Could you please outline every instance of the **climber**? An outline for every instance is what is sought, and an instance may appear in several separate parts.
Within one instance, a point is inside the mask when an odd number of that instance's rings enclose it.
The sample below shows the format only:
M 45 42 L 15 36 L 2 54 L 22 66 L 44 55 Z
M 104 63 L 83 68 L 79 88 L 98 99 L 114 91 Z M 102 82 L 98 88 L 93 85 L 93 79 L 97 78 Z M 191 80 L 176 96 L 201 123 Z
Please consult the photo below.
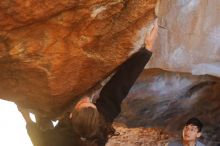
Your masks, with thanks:
M 182 140 L 177 140 L 169 143 L 168 146 L 206 146 L 197 140 L 202 134 L 201 131 L 202 131 L 203 125 L 201 121 L 199 119 L 195 118 L 192 118 L 190 119 L 186 122 L 182 131 Z
M 79 137 L 77 139 L 81 140 L 82 143 L 86 144 L 96 144 L 99 146 L 104 146 L 108 139 L 110 137 L 115 135 L 115 130 L 112 126 L 113 121 L 120 112 L 121 108 L 120 107 L 123 100 L 127 95 L 130 89 L 140 74 L 143 70 L 146 64 L 150 58 L 153 50 L 154 42 L 157 36 L 158 27 L 156 19 L 154 26 L 152 31 L 151 31 L 149 36 L 145 38 L 145 47 L 141 49 L 133 55 L 120 66 L 116 72 L 106 84 L 102 89 L 100 93 L 98 98 L 94 104 L 87 95 L 84 97 L 77 103 L 70 116 L 74 133 Z
M 116 134 L 115 130 L 112 126 L 112 123 L 121 110 L 120 107 L 122 101 L 127 95 L 130 89 L 136 80 L 139 75 L 143 70 L 146 64 L 150 58 L 152 53 L 155 39 L 157 35 L 158 25 L 156 20 L 153 29 L 145 40 L 145 46 L 135 53 L 118 68 L 116 72 L 101 90 L 99 97 L 96 101 L 96 103 L 92 103 L 89 97 L 83 97 L 75 106 L 69 115 L 65 116 L 65 120 L 60 121 L 57 126 L 50 128 L 41 128 L 41 126 L 38 122 L 36 123 L 32 122 L 30 118 L 27 110 L 18 107 L 23 116 L 27 123 L 26 128 L 34 146 L 76 146 L 104 146 L 108 140 L 108 138 Z M 46 125 L 50 125 L 51 120 L 45 120 Z

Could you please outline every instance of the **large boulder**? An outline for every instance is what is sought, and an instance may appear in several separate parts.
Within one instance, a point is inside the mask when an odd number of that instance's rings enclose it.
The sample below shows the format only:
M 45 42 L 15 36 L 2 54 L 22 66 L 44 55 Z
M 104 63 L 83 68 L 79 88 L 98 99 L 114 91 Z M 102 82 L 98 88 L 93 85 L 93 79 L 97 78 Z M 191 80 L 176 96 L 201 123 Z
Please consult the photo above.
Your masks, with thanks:
M 63 111 L 74 103 L 80 95 L 90 91 L 109 75 L 124 61 L 133 53 L 142 46 L 145 34 L 149 29 L 148 25 L 154 17 L 154 10 L 157 0 L 79 0 L 55 0 L 46 0 L 42 1 L 32 0 L 1 0 L 0 7 L 0 98 L 12 101 L 35 112 L 53 118 L 61 115 Z M 169 131 L 180 131 L 185 121 L 192 116 L 197 116 L 204 122 L 205 128 L 203 140 L 206 144 L 213 145 L 220 137 L 219 117 L 220 111 L 220 82 L 219 78 L 220 74 L 220 39 L 219 35 L 220 21 L 218 17 L 220 1 L 200 0 L 158 0 L 157 11 L 159 27 L 159 34 L 155 47 L 157 48 L 147 67 L 165 69 L 146 69 L 132 89 L 129 95 L 122 105 L 122 112 L 117 121 L 125 124 L 129 127 L 147 127 L 151 126 L 165 128 Z M 169 72 L 163 70 L 176 71 Z M 214 75 L 209 76 L 203 74 Z
M 110 1 L 102 0 L 84 0 L 80 1 L 74 0 L 59 0 L 55 1 L 51 0 L 40 1 L 32 0 L 14 0 L 16 1 L 1 0 L 0 5 L 0 40 L 0 98 L 13 101 L 20 105 L 38 112 L 46 114 L 52 117 L 57 115 L 72 103 L 77 96 L 86 92 L 100 81 L 107 77 L 110 73 L 143 44 L 144 32 L 147 25 L 154 17 L 154 8 L 157 0 L 114 0 Z

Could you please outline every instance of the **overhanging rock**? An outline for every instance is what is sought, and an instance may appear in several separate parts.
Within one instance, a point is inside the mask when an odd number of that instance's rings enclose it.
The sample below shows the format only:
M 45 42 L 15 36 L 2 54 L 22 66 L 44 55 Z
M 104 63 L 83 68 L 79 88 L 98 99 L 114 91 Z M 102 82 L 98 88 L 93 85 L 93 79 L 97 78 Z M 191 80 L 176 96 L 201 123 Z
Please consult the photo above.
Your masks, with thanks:
M 154 17 L 154 8 L 157 0 L 114 0 L 110 1 L 102 0 L 81 0 L 83 1 L 69 0 L 66 1 L 60 0 L 55 1 L 51 0 L 46 0 L 41 2 L 29 0 L 17 0 L 15 1 L 1 0 L 0 5 L 0 40 L 0 98 L 13 101 L 27 108 L 53 116 L 57 115 L 74 100 L 76 96 L 82 94 L 105 78 L 133 52 L 143 44 L 143 35 L 140 39 L 140 30 L 148 24 Z M 140 43 L 134 43 L 140 40 L 141 39 Z

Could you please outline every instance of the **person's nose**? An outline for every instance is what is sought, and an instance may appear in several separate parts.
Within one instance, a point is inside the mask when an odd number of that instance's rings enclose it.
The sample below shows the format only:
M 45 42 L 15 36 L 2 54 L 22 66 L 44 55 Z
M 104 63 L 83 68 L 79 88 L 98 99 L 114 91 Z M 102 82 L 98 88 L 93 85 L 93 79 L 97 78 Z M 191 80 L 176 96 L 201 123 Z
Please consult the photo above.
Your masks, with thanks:
M 186 128 L 185 133 L 188 134 L 189 132 L 188 128 L 187 130 Z
M 190 129 L 186 128 L 185 127 L 185 132 L 187 135 L 190 131 Z

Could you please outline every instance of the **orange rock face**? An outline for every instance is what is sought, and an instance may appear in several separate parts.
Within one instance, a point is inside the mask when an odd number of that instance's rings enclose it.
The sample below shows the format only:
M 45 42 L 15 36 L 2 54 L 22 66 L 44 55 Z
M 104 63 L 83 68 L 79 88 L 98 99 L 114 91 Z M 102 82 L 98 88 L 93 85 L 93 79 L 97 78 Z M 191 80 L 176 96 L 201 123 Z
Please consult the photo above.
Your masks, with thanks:
M 83 0 L 79 2 L 75 0 L 59 0 L 55 1 L 49 0 L 42 1 L 32 0 L 14 0 L 16 1 L 1 0 L 0 5 L 0 94 L 0 98 L 13 101 L 25 107 L 30 108 L 35 111 L 46 113 L 47 115 L 56 116 L 79 95 L 85 92 L 109 75 L 112 71 L 128 57 L 138 47 L 133 43 L 139 39 L 139 31 L 144 27 L 153 19 L 156 0 L 141 0 L 137 1 L 131 0 L 113 0 L 109 1 L 101 0 Z

